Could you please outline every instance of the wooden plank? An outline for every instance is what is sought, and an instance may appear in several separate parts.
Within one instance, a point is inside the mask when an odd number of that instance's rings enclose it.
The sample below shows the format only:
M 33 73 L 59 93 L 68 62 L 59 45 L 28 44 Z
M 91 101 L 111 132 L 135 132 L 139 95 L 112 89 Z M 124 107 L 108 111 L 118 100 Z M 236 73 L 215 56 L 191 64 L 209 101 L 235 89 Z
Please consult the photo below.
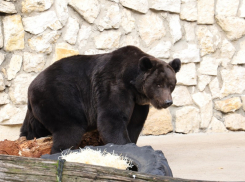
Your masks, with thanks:
M 121 170 L 113 168 L 97 166 L 93 165 L 77 163 L 65 162 L 63 170 L 62 181 L 83 182 L 98 181 L 102 182 L 107 181 L 134 182 L 143 182 L 147 181 L 158 182 L 180 182 L 189 181 L 194 182 L 197 180 L 186 180 L 168 177 L 140 173 L 133 171 Z M 56 161 L 37 158 L 30 158 L 14 156 L 4 155 L 0 155 L 0 181 L 46 181 L 50 182 L 57 181 L 57 170 L 58 162 Z

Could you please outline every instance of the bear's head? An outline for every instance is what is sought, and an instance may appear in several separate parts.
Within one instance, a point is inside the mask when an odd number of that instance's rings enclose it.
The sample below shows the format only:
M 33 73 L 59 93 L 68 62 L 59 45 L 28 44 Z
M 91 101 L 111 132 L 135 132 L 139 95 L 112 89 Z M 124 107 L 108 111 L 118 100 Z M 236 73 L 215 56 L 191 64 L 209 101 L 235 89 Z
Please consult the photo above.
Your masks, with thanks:
M 176 74 L 180 69 L 181 65 L 181 61 L 179 59 L 175 59 L 172 61 L 168 63 L 162 61 L 150 56 L 143 56 L 139 61 L 139 69 L 140 71 L 143 75 L 142 80 L 143 78 L 143 84 L 141 81 L 141 90 L 148 100 L 155 108 L 160 109 L 169 107 L 173 103 L 171 95 L 175 87 L 177 81 L 176 78 Z

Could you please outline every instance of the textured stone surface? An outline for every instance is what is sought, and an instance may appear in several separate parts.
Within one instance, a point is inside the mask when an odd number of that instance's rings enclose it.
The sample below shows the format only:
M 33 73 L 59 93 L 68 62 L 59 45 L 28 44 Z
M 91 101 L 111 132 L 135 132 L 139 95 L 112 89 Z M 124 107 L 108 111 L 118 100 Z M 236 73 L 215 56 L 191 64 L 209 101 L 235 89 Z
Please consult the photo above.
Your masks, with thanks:
M 194 63 L 190 63 L 186 64 L 182 64 L 180 72 L 178 72 L 176 76 L 177 80 L 177 84 L 184 85 L 195 85 L 197 84 L 196 67 Z
M 14 15 L 10 16 L 5 16 L 3 19 L 3 23 L 4 41 L 4 49 L 7 51 L 12 51 L 17 50 L 24 49 L 24 31 L 22 23 L 21 16 L 19 15 Z
M 207 130 L 208 133 L 222 133 L 227 132 L 227 130 L 223 122 L 214 117 L 213 117 L 209 126 Z
M 201 116 L 201 121 L 200 128 L 207 128 L 211 120 L 213 113 L 213 106 L 212 99 L 211 95 L 204 92 L 199 92 L 192 95 L 193 100 L 198 106 L 200 110 Z
M 213 24 L 214 22 L 214 0 L 198 0 L 197 3 L 197 8 L 198 16 L 197 23 L 200 24 Z
M 4 47 L 3 46 L 3 39 L 2 26 L 2 22 L 0 20 L 0 48 Z
M 232 16 L 236 16 L 239 4 L 239 0 L 217 0 L 216 7 L 216 15 Z
M 173 55 L 174 58 L 180 58 L 181 62 L 184 63 L 196 62 L 200 62 L 200 52 L 196 45 L 197 44 L 188 44 L 188 45 L 187 49 L 182 50 L 175 53 Z
M 33 34 L 38 34 L 44 32 L 48 27 L 54 30 L 58 30 L 62 28 L 62 26 L 57 17 L 54 11 L 47 11 L 42 13 L 41 13 L 37 15 L 23 18 L 23 23 L 25 31 L 29 32 Z
M 0 139 L 1 141 L 5 139 L 14 140 L 18 139 L 19 137 L 19 133 L 21 125 L 14 125 L 6 126 L 0 125 Z
M 24 52 L 23 57 L 23 68 L 25 72 L 39 72 L 43 70 L 45 63 L 45 58 L 43 54 L 37 54 L 28 52 Z
M 22 108 L 18 108 L 13 105 L 9 104 L 7 104 L 0 108 L 0 126 L 3 125 L 13 125 L 22 124 L 25 117 L 26 111 L 26 107 Z
M 226 39 L 224 39 L 222 43 L 221 50 L 220 48 L 221 53 L 221 57 L 228 58 L 230 58 L 230 60 L 233 56 L 236 50 L 232 43 Z
M 234 112 L 239 109 L 242 105 L 241 101 L 239 97 L 232 97 L 234 98 L 224 99 L 226 100 L 215 101 L 215 109 L 223 112 L 226 113 L 230 112 Z
M 241 66 L 232 66 L 234 67 L 230 70 L 226 69 L 221 70 L 221 74 L 223 82 L 223 85 L 221 91 L 221 98 L 222 98 L 231 94 L 241 94 L 245 89 L 245 68 Z
M 209 84 L 209 88 L 212 94 L 212 98 L 214 99 L 215 98 L 219 98 L 220 96 L 221 87 L 220 89 L 218 78 L 217 77 L 213 79 Z
M 35 36 L 28 40 L 28 43 L 31 49 L 39 53 L 45 53 L 50 54 L 52 51 L 52 44 L 56 42 L 56 41 L 60 36 L 62 34 L 56 31 L 51 31 L 53 32 L 45 32 L 36 36 Z
M 5 88 L 5 84 L 3 75 L 0 73 L 0 91 L 4 90 Z
M 225 117 L 225 125 L 227 129 L 234 131 L 245 131 L 245 117 L 239 114 L 235 113 L 234 114 L 230 114 L 226 116 Z
M 240 2 L 240 7 L 238 11 L 238 15 L 239 17 L 243 17 L 244 19 L 245 15 L 245 1 L 243 0 Z
M 219 65 L 221 60 L 219 59 L 214 59 L 216 58 L 205 56 L 207 57 L 203 57 L 199 67 L 198 72 L 205 75 L 215 75 L 213 76 L 217 75 L 217 69 Z
M 153 42 L 158 40 L 164 36 L 165 36 L 166 32 L 163 23 L 162 19 L 156 14 L 155 13 L 151 13 L 140 17 L 139 20 L 138 26 L 139 30 L 139 34 L 141 38 L 146 44 L 148 46 L 153 43 Z
M 135 24 L 135 19 L 132 14 L 130 10 L 124 9 L 122 11 L 122 20 L 121 25 L 125 32 L 125 34 L 127 34 L 131 32 L 132 32 L 133 28 L 134 30 Z
M 99 4 L 98 0 L 78 0 L 80 1 L 74 0 L 70 0 L 69 3 L 69 5 L 75 9 L 87 22 L 92 23 L 94 22 L 98 15 L 100 11 L 100 2 Z
M 5 54 L 0 52 L 0 66 L 2 64 L 5 59 Z
M 202 91 L 204 90 L 206 86 L 210 83 L 211 80 L 211 76 L 205 75 L 199 75 L 198 78 L 198 85 L 197 85 L 199 90 Z
M 10 80 L 11 80 L 17 76 L 15 75 L 19 72 L 22 65 L 22 56 L 20 55 L 12 55 L 11 59 L 7 68 L 7 79 Z
M 79 49 L 80 48 L 84 47 L 87 43 L 87 41 L 90 36 L 92 32 L 92 30 L 91 26 L 86 25 L 82 25 L 80 29 L 79 30 L 78 35 L 78 39 L 77 41 L 79 45 Z
M 78 21 L 74 18 L 71 18 L 71 16 L 68 20 L 66 27 L 67 27 L 67 28 L 64 34 L 63 39 L 67 42 L 71 44 L 75 44 L 76 42 L 79 29 L 79 25 Z
M 197 31 L 197 36 L 199 43 L 199 44 L 201 51 L 201 56 L 203 56 L 207 54 L 212 53 L 216 50 L 215 49 L 213 41 L 213 35 L 210 31 L 207 26 L 198 26 Z
M 67 4 L 68 4 L 67 0 L 58 0 L 58 1 L 56 0 L 54 3 L 55 11 L 58 19 L 61 23 L 63 26 L 67 24 L 66 23 L 68 19 L 68 17 L 69 17 Z
M 40 12 L 44 11 L 48 9 L 52 6 L 53 2 L 53 0 L 23 0 L 22 3 L 22 12 L 25 13 L 29 13 L 34 11 L 38 11 Z
M 148 0 L 120 0 L 120 2 L 122 5 L 122 6 L 132 9 L 141 13 L 145 13 L 147 12 L 149 7 L 148 6 Z
M 94 36 L 95 45 L 97 49 L 110 49 L 117 48 L 119 47 L 119 43 L 121 35 L 121 34 L 122 33 L 118 32 L 111 30 L 112 31 L 103 32 L 98 35 L 95 38 Z
M 195 42 L 196 34 L 195 36 L 195 31 L 196 23 L 188 22 L 184 22 L 185 37 L 188 42 L 193 42 L 191 41 Z
M 238 51 L 237 52 L 232 61 L 232 64 L 245 64 L 245 58 L 244 60 L 245 54 L 245 42 L 244 40 L 240 42 L 240 50 Z
M 131 36 L 130 34 L 128 35 L 127 35 L 123 37 L 122 37 L 120 45 L 122 48 L 122 46 L 133 45 L 139 47 L 140 47 L 140 40 L 138 39 L 141 39 L 137 36 Z
M 175 14 L 169 14 L 168 18 L 170 30 L 170 33 L 172 37 L 172 40 L 173 44 L 178 41 L 182 38 L 182 33 L 181 28 L 179 15 Z
M 153 0 L 149 1 L 150 3 L 150 8 L 156 10 L 162 10 L 176 13 L 180 13 L 181 0 L 170 0 L 172 1 L 168 0 Z
M 186 2 L 182 2 L 181 6 L 180 15 L 180 19 L 190 21 L 197 21 L 197 1 L 190 1 Z
M 4 13 L 11 14 L 17 13 L 15 6 L 12 2 L 8 2 L 1 0 L 0 3 L 0 13 Z
M 118 29 L 120 27 L 121 21 L 121 15 L 120 10 L 118 4 L 114 4 L 107 8 L 106 15 L 101 18 L 98 24 L 98 27 L 100 31 L 103 31 L 105 29 L 111 29 L 113 28 Z
M 230 40 L 236 40 L 242 37 L 245 33 L 245 20 L 243 18 L 235 17 L 228 17 L 220 15 L 216 15 L 218 16 L 215 16 L 216 21 L 219 26 L 223 29 L 226 34 L 227 38 Z
M 27 104 L 27 94 L 28 88 L 30 84 L 35 77 L 25 73 L 21 73 L 23 74 L 19 74 L 13 81 L 10 89 L 9 90 L 9 95 L 11 99 L 11 100 L 14 104 L 18 104 L 22 105 Z M 23 121 L 24 120 L 20 121 L 23 122 Z
M 243 106 L 243 110 L 245 111 L 245 95 L 242 95 L 241 97 Z
M 199 131 L 199 124 L 201 121 L 200 115 L 199 113 L 199 109 L 196 108 L 192 106 L 186 106 L 176 111 L 176 127 L 175 131 L 181 133 L 195 133 Z
M 148 54 L 154 55 L 154 57 L 161 58 L 169 58 L 170 56 L 170 50 L 172 45 L 170 41 L 162 41 L 160 42 L 149 51 L 148 50 Z
M 8 94 L 4 92 L 0 92 L 0 105 L 7 104 L 10 102 Z
M 191 96 L 187 88 L 188 87 L 182 86 L 176 86 L 173 92 L 172 93 L 173 105 L 176 106 L 180 106 L 191 105 L 193 104 Z
M 149 112 L 148 116 L 143 129 L 142 132 L 143 135 L 159 135 L 166 134 L 172 131 L 173 131 L 172 121 L 172 117 L 170 113 L 169 109 L 166 109 L 158 110 L 152 107 Z
M 79 51 L 73 48 L 73 47 L 66 43 L 60 43 L 56 45 L 55 50 L 55 56 L 54 61 L 60 60 L 60 59 L 71 56 L 76 55 L 80 54 L 79 53 Z

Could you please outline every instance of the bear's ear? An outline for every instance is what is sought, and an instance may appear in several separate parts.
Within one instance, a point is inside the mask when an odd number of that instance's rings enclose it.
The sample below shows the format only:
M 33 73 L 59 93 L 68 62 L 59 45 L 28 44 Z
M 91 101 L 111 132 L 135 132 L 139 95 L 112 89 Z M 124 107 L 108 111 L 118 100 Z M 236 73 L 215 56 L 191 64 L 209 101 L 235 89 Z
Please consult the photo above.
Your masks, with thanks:
M 142 71 L 146 71 L 152 68 L 153 66 L 153 65 L 151 61 L 148 57 L 144 56 L 145 57 L 140 58 L 139 62 L 139 66 Z
M 169 62 L 169 64 L 174 70 L 176 74 L 180 69 L 181 67 L 181 63 L 180 59 L 177 58 L 173 60 L 174 61 Z

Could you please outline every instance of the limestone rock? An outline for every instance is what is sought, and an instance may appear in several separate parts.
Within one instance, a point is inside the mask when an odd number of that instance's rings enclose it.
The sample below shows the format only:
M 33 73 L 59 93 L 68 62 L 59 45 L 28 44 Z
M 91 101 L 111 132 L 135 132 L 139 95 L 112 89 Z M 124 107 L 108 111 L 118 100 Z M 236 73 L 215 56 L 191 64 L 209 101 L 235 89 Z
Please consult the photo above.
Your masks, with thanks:
M 56 43 L 55 52 L 55 56 L 54 61 L 57 61 L 63 58 L 75 55 L 78 55 L 79 53 L 79 51 L 73 48 L 73 47 L 66 43 L 58 43 L 57 45 Z
M 213 24 L 214 22 L 214 0 L 198 0 L 197 3 L 197 10 L 198 14 L 197 23 L 200 24 Z
M 220 59 L 216 59 L 212 57 L 207 56 L 202 58 L 204 59 L 201 61 L 200 66 L 198 70 L 199 73 L 206 75 L 212 75 L 216 76 L 217 74 L 217 70 L 220 63 Z
M 241 97 L 243 105 L 243 109 L 245 112 L 245 95 L 241 96 Z
M 12 51 L 17 50 L 24 49 L 24 31 L 22 23 L 21 16 L 19 15 L 14 15 L 10 16 L 6 16 L 3 18 L 3 22 L 4 42 L 4 49 L 7 51 Z
M 6 126 L 0 125 L 0 141 L 4 141 L 6 138 L 10 140 L 15 140 L 19 138 L 19 134 L 21 126 L 22 125 L 14 125 Z
M 56 14 L 58 19 L 64 27 L 64 24 L 65 26 L 68 19 L 69 16 L 68 11 L 68 6 L 67 8 L 68 3 L 67 0 L 57 0 L 59 1 L 55 1 L 54 4 Z
M 166 0 L 151 0 L 150 8 L 156 10 L 160 10 L 172 12 L 176 13 L 180 13 L 181 0 L 170 0 L 172 1 Z
M 142 132 L 143 135 L 159 135 L 166 134 L 172 131 L 173 131 L 172 122 L 172 117 L 170 113 L 169 109 L 166 109 L 158 110 L 152 107 L 149 112 L 148 116 L 143 129 Z
M 148 9 L 148 0 L 120 0 L 120 2 L 122 5 L 123 6 L 127 8 L 132 9 L 141 13 L 147 13 Z
M 111 49 L 115 48 L 114 49 L 119 47 L 120 38 L 121 36 L 121 32 L 119 32 L 111 30 L 112 31 L 103 32 L 98 35 L 94 37 L 95 45 L 97 49 Z
M 173 92 L 172 93 L 173 105 L 176 106 L 180 106 L 191 105 L 193 104 L 192 99 L 188 90 L 187 87 L 183 86 L 176 86 Z
M 118 29 L 120 27 L 121 21 L 121 15 L 120 10 L 118 4 L 114 4 L 107 8 L 106 14 L 105 16 L 101 18 L 98 24 L 98 28 L 101 32 L 102 31 L 105 29 L 113 29 L 111 28 Z
M 195 85 L 197 84 L 196 73 L 196 67 L 194 63 L 189 63 L 187 64 L 182 64 L 180 71 L 178 72 L 176 76 L 177 80 L 177 84 L 182 85 Z
M 238 11 L 238 16 L 244 18 L 245 18 L 245 1 L 244 0 L 240 2 L 240 7 Z
M 5 54 L 0 52 L 0 66 L 2 64 L 5 59 Z
M 217 77 L 215 77 L 209 84 L 209 88 L 212 94 L 212 97 L 213 99 L 221 97 L 220 96 L 220 92 L 221 90 L 219 86 L 219 82 Z
M 195 42 L 195 37 L 196 39 L 195 32 L 196 23 L 188 22 L 184 22 L 185 36 L 185 37 L 188 42 L 192 42 L 191 41 Z
M 198 26 L 197 32 L 197 36 L 199 43 L 201 51 L 201 56 L 203 56 L 207 54 L 212 53 L 216 50 L 215 49 L 213 41 L 213 35 L 207 27 L 208 26 Z
M 216 15 L 232 16 L 236 16 L 239 4 L 239 0 L 231 0 L 233 1 L 227 0 L 217 0 L 216 7 Z
M 173 44 L 182 38 L 182 33 L 181 28 L 179 15 L 175 14 L 169 14 L 168 18 L 170 30 L 170 33 L 172 37 L 172 40 Z
M 27 107 L 22 108 L 18 108 L 13 105 L 9 104 L 7 104 L 0 108 L 0 126 L 3 125 L 15 125 L 22 124 L 24 120 L 26 113 Z
M 40 12 L 44 11 L 48 9 L 52 6 L 53 2 L 53 0 L 23 0 L 22 3 L 22 12 L 25 13 L 30 13 L 34 11 L 36 11 Z
M 197 1 L 191 1 L 183 3 L 181 5 L 180 15 L 180 19 L 190 21 L 197 21 Z
M 125 34 L 127 34 L 131 32 L 132 32 L 133 28 L 134 30 L 135 24 L 135 19 L 130 11 L 126 9 L 123 9 L 122 12 L 122 20 L 121 25 L 125 32 Z
M 172 45 L 170 41 L 162 41 L 160 42 L 149 51 L 148 50 L 148 54 L 155 56 L 153 57 L 162 58 L 169 58 L 170 56 L 170 50 Z
M 236 50 L 232 43 L 230 42 L 226 39 L 224 39 L 222 43 L 221 50 L 220 48 L 221 53 L 221 57 L 228 58 L 230 58 L 230 60 L 233 56 Z
M 245 52 L 245 41 L 244 40 L 240 42 L 240 48 L 236 55 L 234 57 L 232 61 L 232 64 L 245 64 L 245 58 L 244 60 Z
M 94 22 L 98 15 L 100 11 L 100 2 L 99 4 L 98 0 L 70 0 L 69 3 L 69 5 L 75 9 L 87 22 L 92 23 Z
M 39 53 L 45 53 L 50 54 L 52 51 L 52 44 L 56 42 L 56 41 L 60 36 L 62 34 L 56 31 L 51 31 L 53 32 L 45 32 L 39 35 L 35 36 L 28 40 L 28 43 L 31 49 Z
M 16 77 L 16 75 L 20 70 L 22 63 L 22 56 L 20 55 L 16 55 L 14 54 L 11 59 L 7 69 L 7 79 L 10 80 L 11 80 Z
M 71 44 L 75 44 L 76 42 L 79 29 L 79 24 L 77 20 L 73 18 L 70 17 L 68 20 L 66 27 L 68 28 L 66 30 L 63 37 L 65 41 Z
M 108 53 L 108 51 L 102 50 L 93 49 L 89 49 L 85 51 L 84 54 L 85 55 L 90 55 L 101 54 Z
M 29 32 L 33 34 L 38 34 L 44 32 L 47 28 L 48 27 L 52 29 L 53 30 L 58 30 L 62 28 L 62 26 L 57 17 L 54 11 L 48 11 L 44 12 L 34 16 L 28 17 L 23 18 L 23 23 L 25 31 Z
M 83 24 L 85 25 L 82 25 L 78 33 L 78 39 L 77 41 L 80 49 L 85 46 L 86 46 L 87 42 L 87 41 L 89 38 L 92 32 L 92 30 L 91 26 L 87 25 Z
M 8 2 L 1 0 L 0 3 L 0 13 L 12 14 L 17 13 L 15 6 L 12 2 Z
M 198 78 L 198 89 L 201 91 L 203 91 L 208 84 L 209 84 L 211 80 L 211 76 L 205 75 L 199 75 Z
M 7 104 L 10 102 L 8 94 L 4 92 L 0 92 L 0 105 Z
M 245 89 L 245 68 L 241 66 L 232 66 L 234 67 L 230 70 L 226 69 L 221 70 L 221 74 L 223 82 L 223 85 L 221 91 L 221 98 L 222 98 L 231 94 L 242 94 L 242 93 Z
M 2 74 L 0 72 L 0 91 L 3 91 L 5 88 L 4 78 Z
M 124 46 L 133 45 L 139 47 L 140 47 L 140 44 L 139 37 L 137 36 L 125 35 L 127 36 L 124 36 L 121 40 L 120 46 L 123 47 Z
M 213 113 L 213 106 L 212 99 L 211 95 L 204 92 L 199 92 L 192 95 L 193 100 L 198 106 L 200 110 L 201 116 L 201 123 L 200 127 L 203 128 L 207 128 L 211 120 Z
M 27 94 L 28 88 L 30 84 L 35 77 L 29 74 L 23 73 L 21 74 L 20 74 L 14 79 L 10 88 L 9 89 L 9 95 L 11 99 L 11 101 L 15 104 L 23 105 L 27 103 Z M 22 121 L 23 123 L 23 120 Z
M 196 62 L 200 62 L 200 54 L 199 50 L 196 45 L 197 44 L 188 44 L 188 48 L 177 52 L 173 54 L 174 59 L 175 58 L 179 58 L 181 61 L 181 63 L 187 63 Z
M 228 58 L 220 58 L 220 60 L 219 60 L 221 63 L 222 67 L 227 68 L 228 68 L 228 64 L 232 61 Z
M 223 122 L 219 120 L 214 117 L 213 117 L 211 122 L 207 130 L 208 133 L 222 133 L 227 132 L 227 130 Z
M 43 70 L 45 63 L 45 58 L 43 54 L 38 54 L 26 52 L 25 51 L 23 57 L 24 59 L 23 64 L 23 68 L 25 72 L 39 72 Z
M 149 13 L 151 14 L 147 14 L 140 17 L 139 20 L 138 24 L 139 34 L 141 38 L 146 44 L 148 46 L 152 44 L 154 42 L 162 38 L 166 34 L 165 27 L 164 27 L 162 19 L 155 13 Z
M 245 131 L 245 117 L 239 114 L 235 113 L 234 114 L 230 114 L 226 116 L 225 117 L 225 125 L 227 129 L 234 131 Z
M 0 50 L 3 46 L 3 37 L 2 28 L 2 24 L 0 20 Z
M 234 98 L 224 99 L 226 100 L 215 101 L 215 109 L 223 112 L 226 113 L 230 112 L 234 112 L 239 109 L 242 105 L 241 101 L 239 97 L 232 97 Z
M 196 108 L 192 106 L 186 106 L 176 111 L 176 124 L 175 122 L 176 127 L 175 131 L 179 133 L 195 133 L 199 131 L 199 124 L 201 121 L 200 115 L 199 113 L 199 109 Z
M 245 20 L 243 18 L 235 17 L 228 17 L 220 15 L 216 15 L 215 18 L 217 23 L 224 31 L 229 40 L 236 40 L 242 37 L 245 33 Z

